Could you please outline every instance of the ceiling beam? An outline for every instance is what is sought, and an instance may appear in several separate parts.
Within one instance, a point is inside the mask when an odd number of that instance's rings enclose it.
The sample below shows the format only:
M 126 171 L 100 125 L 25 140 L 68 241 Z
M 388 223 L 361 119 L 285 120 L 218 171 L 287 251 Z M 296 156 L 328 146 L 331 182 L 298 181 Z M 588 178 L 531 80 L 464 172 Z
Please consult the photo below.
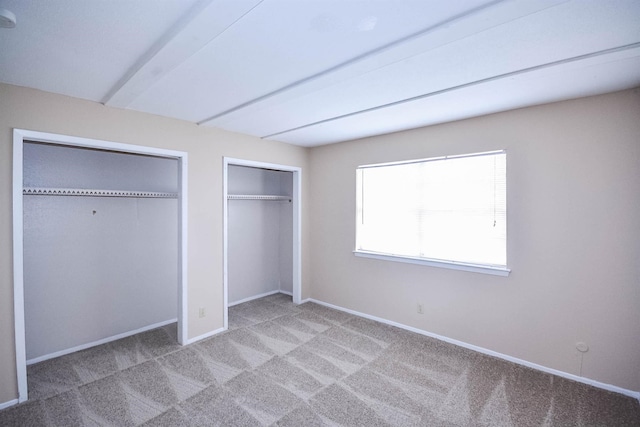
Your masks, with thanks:
M 198 125 L 223 126 L 224 123 L 252 114 L 259 110 L 303 95 L 333 84 L 412 57 L 514 20 L 569 1 L 570 0 L 521 0 L 517 1 L 495 0 L 439 23 L 360 55 L 330 68 L 317 73 L 198 121 Z
M 450 87 L 396 101 L 328 118 L 267 135 L 260 137 L 263 139 L 270 139 L 285 134 L 355 116 L 397 106 L 475 86 L 549 69 L 551 69 L 565 65 L 599 59 L 599 63 L 640 56 L 640 42 L 630 44 L 602 50 L 594 52 L 530 67 Z
M 211 42 L 260 4 L 263 0 L 200 0 L 183 16 L 143 55 L 139 59 L 108 92 L 103 98 L 102 103 L 109 106 L 125 108 L 163 77 Z

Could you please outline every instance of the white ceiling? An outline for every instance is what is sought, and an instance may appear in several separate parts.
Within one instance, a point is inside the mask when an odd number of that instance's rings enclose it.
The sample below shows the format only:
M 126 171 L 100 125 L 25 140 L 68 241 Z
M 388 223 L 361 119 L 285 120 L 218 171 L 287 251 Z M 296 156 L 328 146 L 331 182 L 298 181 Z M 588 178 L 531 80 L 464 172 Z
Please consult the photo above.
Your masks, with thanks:
M 104 103 L 109 106 L 137 110 L 303 146 L 314 146 L 471 117 L 510 109 L 640 86 L 640 0 L 246 0 L 0 0 L 0 6 L 17 15 L 16 29 L 0 29 L 0 81 Z

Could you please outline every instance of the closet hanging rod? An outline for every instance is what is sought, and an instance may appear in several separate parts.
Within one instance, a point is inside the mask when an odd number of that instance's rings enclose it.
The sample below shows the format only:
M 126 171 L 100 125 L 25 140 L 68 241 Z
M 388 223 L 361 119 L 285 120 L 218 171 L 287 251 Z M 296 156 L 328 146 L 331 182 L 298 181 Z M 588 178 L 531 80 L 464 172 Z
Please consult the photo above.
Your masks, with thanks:
M 291 196 L 271 195 L 250 195 L 230 194 L 227 195 L 228 200 L 258 200 L 281 201 L 287 201 L 291 202 Z
M 110 190 L 88 189 L 60 188 L 28 187 L 23 187 L 23 195 L 65 196 L 111 197 L 140 198 L 178 198 L 178 193 L 166 192 L 133 191 L 127 190 Z

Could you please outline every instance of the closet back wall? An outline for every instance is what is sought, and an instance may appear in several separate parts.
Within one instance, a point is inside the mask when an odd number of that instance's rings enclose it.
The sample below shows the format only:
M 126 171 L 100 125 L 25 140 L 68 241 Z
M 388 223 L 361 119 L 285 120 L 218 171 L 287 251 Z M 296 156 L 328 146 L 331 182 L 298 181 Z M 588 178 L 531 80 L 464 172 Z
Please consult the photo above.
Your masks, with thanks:
M 293 290 L 293 205 L 288 201 L 250 200 L 228 200 L 228 300 L 230 304 L 270 292 L 283 291 L 291 294 Z M 228 167 L 228 193 L 248 195 L 281 195 L 292 196 L 293 188 L 293 176 L 291 172 L 286 172 L 234 165 Z
M 108 197 L 34 196 L 25 195 L 24 200 L 24 251 L 26 343 L 27 361 L 156 324 L 173 320 L 177 317 L 177 199 Z M 48 187 L 167 192 L 178 192 L 178 160 L 36 143 L 25 143 L 24 148 L 24 186 L 29 187 Z

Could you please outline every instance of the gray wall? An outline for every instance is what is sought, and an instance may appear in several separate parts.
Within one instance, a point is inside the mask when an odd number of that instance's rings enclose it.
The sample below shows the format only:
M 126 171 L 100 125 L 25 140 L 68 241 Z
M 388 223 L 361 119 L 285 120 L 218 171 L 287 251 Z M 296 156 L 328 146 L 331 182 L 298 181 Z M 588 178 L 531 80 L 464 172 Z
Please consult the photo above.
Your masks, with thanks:
M 243 200 L 229 200 L 228 207 L 228 298 L 230 304 L 261 294 L 276 291 L 292 292 L 292 233 L 293 211 L 291 202 L 285 201 Z M 228 171 L 228 194 L 277 195 L 292 195 L 292 173 L 240 166 L 230 165 Z
M 24 271 L 26 346 L 28 360 L 89 343 L 176 318 L 177 310 L 177 199 L 40 196 L 24 196 Z M 177 160 L 33 143 L 24 145 L 24 186 L 177 192 Z

